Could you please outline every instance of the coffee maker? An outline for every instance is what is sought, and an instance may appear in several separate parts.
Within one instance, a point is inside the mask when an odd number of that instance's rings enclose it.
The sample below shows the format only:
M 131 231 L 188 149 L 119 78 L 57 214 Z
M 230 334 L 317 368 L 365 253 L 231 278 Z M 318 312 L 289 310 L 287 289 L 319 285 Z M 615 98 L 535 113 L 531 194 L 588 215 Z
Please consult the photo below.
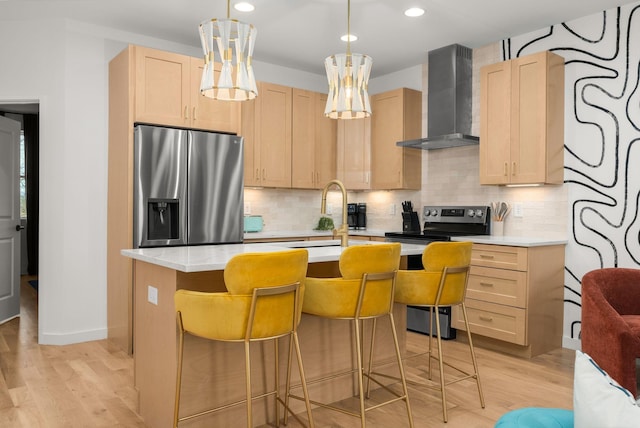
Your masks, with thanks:
M 356 229 L 357 228 L 358 216 L 358 204 L 354 203 L 348 203 L 347 206 L 347 218 L 348 228 L 352 230 Z
M 356 228 L 360 230 L 362 230 L 366 229 L 367 224 L 366 203 L 358 203 L 357 208 L 357 219 Z
M 349 229 L 354 230 L 362 230 L 366 229 L 366 203 L 347 203 L 347 220 Z

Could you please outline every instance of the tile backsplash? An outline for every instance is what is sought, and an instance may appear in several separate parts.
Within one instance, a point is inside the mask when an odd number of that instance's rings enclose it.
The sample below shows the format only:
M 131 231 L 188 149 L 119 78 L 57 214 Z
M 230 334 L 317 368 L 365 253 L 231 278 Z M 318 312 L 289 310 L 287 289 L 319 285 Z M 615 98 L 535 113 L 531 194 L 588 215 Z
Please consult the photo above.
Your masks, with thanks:
M 261 189 L 245 188 L 245 209 L 249 208 L 251 214 L 263 216 L 265 231 L 285 231 L 289 230 L 298 231 L 310 230 L 316 227 L 321 216 L 320 212 L 321 202 L 321 190 L 267 189 Z M 356 203 L 363 202 L 367 204 L 367 214 L 368 230 L 398 231 L 402 229 L 401 202 L 405 200 L 413 200 L 415 207 L 420 207 L 420 191 L 373 191 L 369 192 L 348 192 L 348 203 Z M 342 195 L 337 191 L 329 190 L 327 197 L 327 215 L 333 219 L 336 226 L 340 225 L 342 221 Z
M 525 188 L 511 188 L 492 186 L 482 186 L 478 185 L 477 147 L 463 147 L 424 153 L 423 162 L 429 165 L 422 191 L 390 191 L 348 192 L 348 202 L 367 202 L 367 213 L 368 229 L 380 231 L 400 231 L 402 227 L 401 201 L 412 200 L 422 220 L 421 211 L 422 205 L 487 205 L 494 201 L 505 201 L 511 204 L 521 204 L 523 217 L 515 217 L 513 211 L 505 218 L 504 235 L 566 239 L 568 232 L 568 213 L 567 192 L 565 186 L 549 186 Z M 264 231 L 306 231 L 315 228 L 320 217 L 321 190 L 261 189 L 246 188 L 245 193 L 245 207 L 250 209 L 250 213 L 264 216 Z M 329 191 L 327 199 L 328 210 L 336 225 L 341 224 L 342 200 L 338 191 Z

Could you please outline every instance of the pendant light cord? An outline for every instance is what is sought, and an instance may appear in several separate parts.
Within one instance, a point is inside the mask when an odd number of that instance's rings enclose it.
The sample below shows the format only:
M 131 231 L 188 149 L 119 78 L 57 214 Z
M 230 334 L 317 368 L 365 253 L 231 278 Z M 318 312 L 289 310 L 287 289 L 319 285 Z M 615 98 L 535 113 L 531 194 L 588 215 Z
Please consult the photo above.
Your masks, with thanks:
M 347 24 L 347 56 L 351 56 L 350 41 L 352 36 L 350 30 L 350 0 L 348 0 L 348 5 Z
M 230 19 L 230 0 L 227 0 L 227 19 Z

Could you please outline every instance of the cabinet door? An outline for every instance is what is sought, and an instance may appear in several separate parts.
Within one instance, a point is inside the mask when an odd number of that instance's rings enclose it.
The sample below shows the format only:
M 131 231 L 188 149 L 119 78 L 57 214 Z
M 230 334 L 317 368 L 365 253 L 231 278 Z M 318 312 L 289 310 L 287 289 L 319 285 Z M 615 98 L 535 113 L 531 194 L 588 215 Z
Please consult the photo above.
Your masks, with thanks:
M 519 184 L 540 183 L 561 184 L 563 180 L 564 120 L 564 58 L 547 51 L 512 60 L 512 125 L 512 145 L 511 154 L 512 170 L 511 183 Z
M 135 121 L 156 124 L 185 127 L 190 125 L 190 57 L 182 55 L 141 47 L 136 47 L 135 68 Z
M 421 150 L 398 147 L 396 143 L 403 140 L 420 138 L 421 134 L 421 92 L 402 88 L 372 96 L 372 110 L 371 153 L 372 189 L 386 190 L 395 189 L 419 189 L 421 185 L 421 166 L 422 154 Z
M 261 82 L 259 89 L 260 93 L 257 104 L 255 121 L 256 125 L 256 132 L 255 139 L 260 158 L 260 179 L 261 185 L 270 187 L 291 188 L 291 134 L 292 88 L 284 86 Z
M 293 89 L 292 126 L 292 188 L 314 188 L 316 176 L 315 159 L 315 113 L 314 92 L 298 89 Z
M 315 107 L 315 168 L 316 172 L 315 183 L 315 188 L 322 188 L 328 182 L 336 177 L 337 120 L 332 119 L 325 117 L 324 113 L 328 95 L 316 92 L 314 101 Z
M 532 183 L 545 181 L 545 169 L 546 111 L 545 107 L 546 91 L 546 62 L 545 51 L 539 54 L 525 56 L 511 61 L 511 157 L 511 183 Z
M 346 188 L 352 190 L 370 190 L 371 159 L 371 148 L 370 144 L 371 138 L 371 118 L 363 119 L 339 120 L 337 125 L 338 129 L 337 154 L 337 171 L 338 179 L 342 181 Z
M 258 148 L 256 142 L 256 131 L 255 122 L 257 102 L 255 98 L 253 100 L 242 102 L 241 109 L 241 129 L 240 134 L 244 139 L 244 182 L 245 186 L 260 186 L 261 168 Z
M 510 180 L 510 160 L 511 132 L 510 128 L 511 104 L 511 69 L 510 62 L 506 61 L 486 66 L 481 68 L 481 125 L 479 155 L 480 179 L 480 184 L 507 184 Z
M 224 101 L 214 100 L 201 95 L 200 90 L 200 84 L 205 61 L 201 59 L 191 57 L 191 78 L 190 82 L 191 86 L 191 100 L 190 100 L 192 124 L 194 128 L 239 134 L 240 113 L 241 103 L 233 101 Z M 215 68 L 216 79 L 218 78 L 220 65 Z
M 371 185 L 373 189 L 394 189 L 401 188 L 402 184 L 403 159 L 402 148 L 396 146 L 395 142 L 402 140 L 403 115 L 402 92 L 394 91 L 373 96 L 371 100 L 373 114 L 371 120 L 371 157 L 372 181 Z

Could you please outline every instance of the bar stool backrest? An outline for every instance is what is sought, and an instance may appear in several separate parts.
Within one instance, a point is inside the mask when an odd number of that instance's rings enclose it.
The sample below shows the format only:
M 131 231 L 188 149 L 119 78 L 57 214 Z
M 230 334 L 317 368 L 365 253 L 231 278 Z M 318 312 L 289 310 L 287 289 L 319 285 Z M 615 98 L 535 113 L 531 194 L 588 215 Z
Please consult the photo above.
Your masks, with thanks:
M 375 273 L 390 272 L 399 269 L 401 247 L 400 243 L 388 243 L 385 244 L 355 245 L 345 248 L 341 255 L 339 262 L 339 268 L 343 279 L 361 279 L 364 273 Z
M 358 296 L 359 301 L 356 305 L 356 312 L 358 317 L 373 317 L 388 313 L 392 309 L 395 283 L 395 275 L 380 276 L 376 274 L 394 273 L 399 268 L 401 247 L 400 243 L 389 243 L 387 244 L 357 245 L 346 248 L 341 255 L 339 266 L 343 280 L 350 281 L 361 281 L 360 292 Z
M 292 320 L 299 324 L 302 305 L 300 300 L 295 306 L 298 293 L 291 289 L 284 293 L 280 292 L 272 294 L 262 289 L 300 283 L 299 295 L 304 295 L 304 281 L 307 269 L 308 253 L 305 248 L 285 251 L 268 253 L 245 253 L 234 256 L 228 263 L 224 271 L 225 284 L 231 296 L 244 295 L 252 296 L 252 302 L 247 315 L 247 339 L 252 339 L 278 336 L 292 331 Z M 297 308 L 294 319 L 293 309 Z
M 426 247 L 422 257 L 423 265 L 426 272 L 441 272 L 440 285 L 436 299 L 435 304 L 446 306 L 460 304 L 464 299 L 466 290 L 468 271 L 471 260 L 472 242 L 432 242 Z
M 299 282 L 303 287 L 307 269 L 308 253 L 306 249 L 294 249 L 285 251 L 258 253 L 244 253 L 234 256 L 227 264 L 224 271 L 224 279 L 226 287 L 230 295 L 252 295 L 253 289 L 274 286 L 284 285 Z

